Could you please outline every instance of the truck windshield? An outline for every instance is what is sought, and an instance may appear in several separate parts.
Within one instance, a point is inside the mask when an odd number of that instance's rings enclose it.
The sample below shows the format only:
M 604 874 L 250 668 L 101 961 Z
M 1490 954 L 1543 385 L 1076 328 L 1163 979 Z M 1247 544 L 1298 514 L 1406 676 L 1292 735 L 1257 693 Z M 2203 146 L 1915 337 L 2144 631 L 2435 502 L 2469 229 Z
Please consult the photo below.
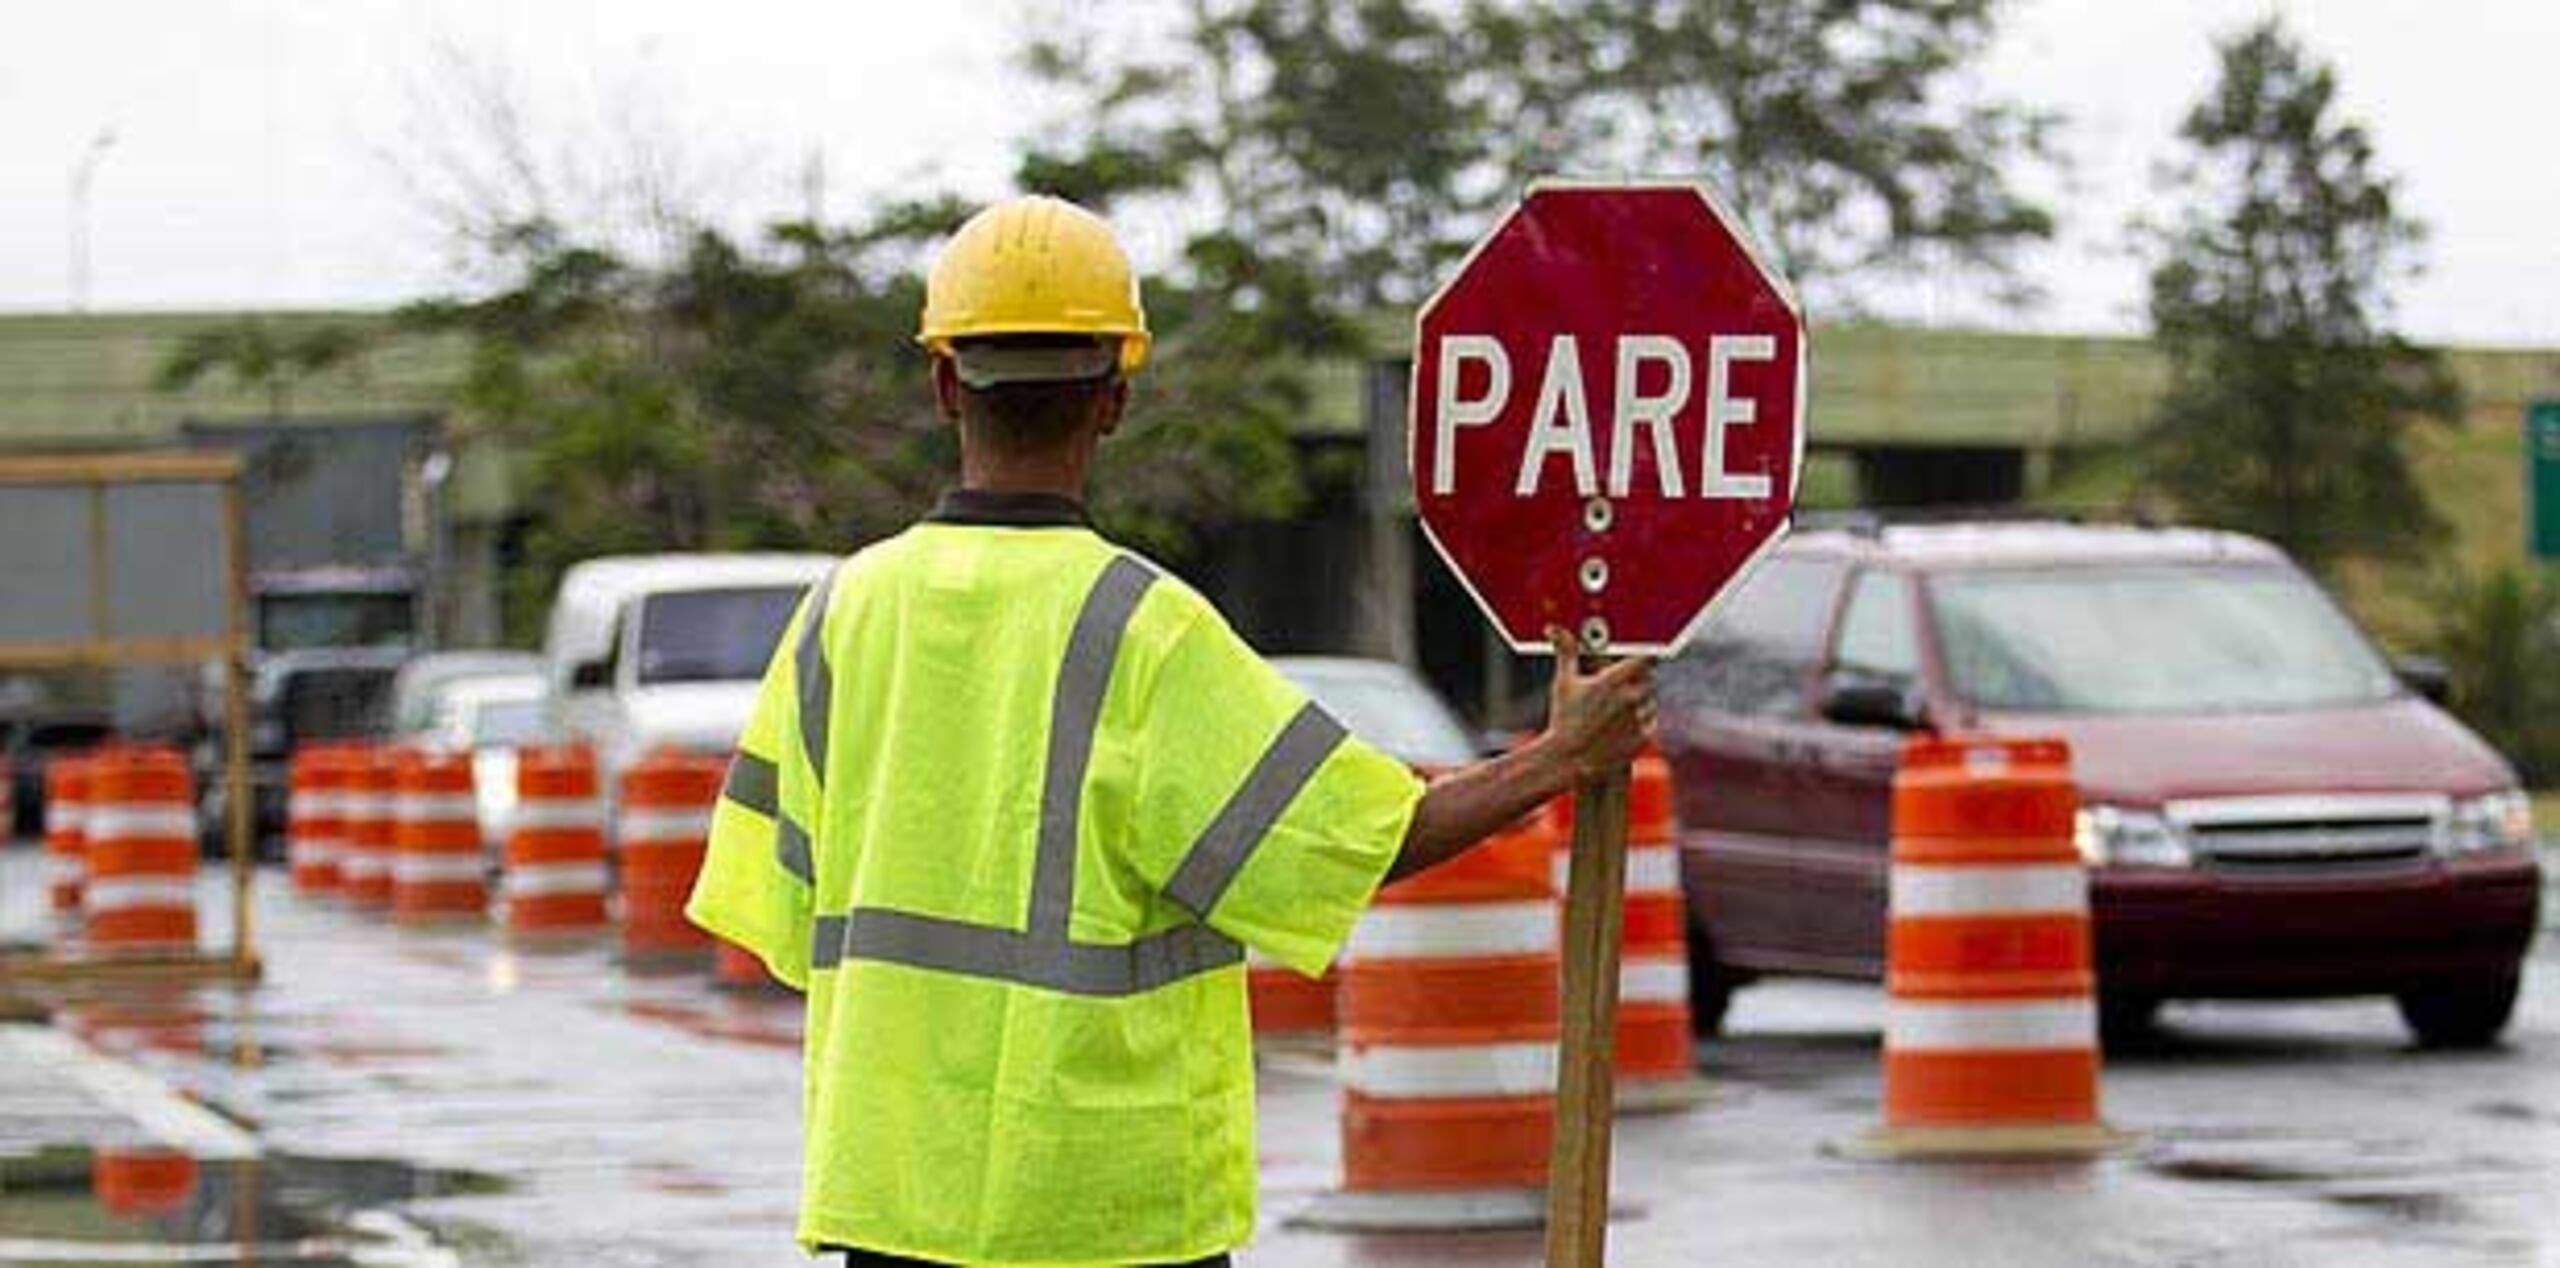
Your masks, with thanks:
M 803 591 L 800 587 L 764 587 L 665 592 L 647 597 L 642 608 L 636 678 L 641 685 L 759 679 Z
M 2394 674 L 2314 584 L 2288 568 L 2264 565 L 2113 564 L 2103 566 L 1949 572 L 1932 578 L 1929 597 L 1948 681 L 1955 694 L 1981 708 L 2030 712 L 2113 713 L 2218 712 L 2325 707 L 2370 702 L 2396 693 Z
M 407 594 L 295 592 L 260 596 L 256 607 L 262 648 L 269 651 L 346 647 L 406 647 L 414 636 L 414 604 Z

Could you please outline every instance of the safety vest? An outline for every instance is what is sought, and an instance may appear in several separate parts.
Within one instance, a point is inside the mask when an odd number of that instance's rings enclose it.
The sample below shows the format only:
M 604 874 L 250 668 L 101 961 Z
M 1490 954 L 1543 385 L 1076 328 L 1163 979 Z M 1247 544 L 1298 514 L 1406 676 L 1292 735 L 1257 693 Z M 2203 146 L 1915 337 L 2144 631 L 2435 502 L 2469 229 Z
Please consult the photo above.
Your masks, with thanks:
M 1255 1222 L 1254 1098 L 1242 948 L 1314 975 L 1324 970 L 1397 853 L 1421 790 L 1410 771 L 1346 733 L 1255 654 L 1197 593 L 1085 528 L 1067 500 L 955 494 L 932 519 L 850 557 L 803 602 L 775 654 L 716 810 L 709 852 L 687 914 L 807 992 L 804 1168 L 799 1240 L 962 1264 L 1126 1264 L 1200 1259 L 1242 1244 Z

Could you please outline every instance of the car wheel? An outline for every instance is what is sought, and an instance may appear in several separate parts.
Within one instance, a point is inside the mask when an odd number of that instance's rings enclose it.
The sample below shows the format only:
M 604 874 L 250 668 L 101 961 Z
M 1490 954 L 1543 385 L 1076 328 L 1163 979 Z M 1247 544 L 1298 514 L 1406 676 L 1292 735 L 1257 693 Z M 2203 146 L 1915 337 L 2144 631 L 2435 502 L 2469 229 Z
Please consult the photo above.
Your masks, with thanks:
M 1692 1033 L 1699 1038 L 1713 1038 L 1721 1033 L 1734 991 L 1742 984 L 1742 974 L 1715 959 L 1711 940 L 1693 927 L 1688 939 Z
M 2112 1051 L 2136 1050 L 2158 1041 L 2158 1019 L 2163 1002 L 2159 997 L 2143 995 L 2102 994 L 2098 1001 L 2098 1021 L 2102 1048 Z
M 2495 1043 L 2512 1016 L 2519 990 L 2519 979 L 2511 976 L 2488 981 L 2436 986 L 2400 994 L 2395 999 L 2403 1019 L 2422 1047 L 2434 1049 L 2464 1049 L 2485 1047 Z

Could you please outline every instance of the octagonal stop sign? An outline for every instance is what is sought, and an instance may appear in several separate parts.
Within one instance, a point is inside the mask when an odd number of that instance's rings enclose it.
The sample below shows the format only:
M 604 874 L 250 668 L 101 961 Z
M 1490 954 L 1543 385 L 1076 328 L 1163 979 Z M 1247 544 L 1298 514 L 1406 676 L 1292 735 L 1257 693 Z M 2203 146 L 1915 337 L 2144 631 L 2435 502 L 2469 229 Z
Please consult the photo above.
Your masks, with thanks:
M 1803 458 L 1807 338 L 1788 284 L 1764 263 L 1739 224 L 1703 189 L 1691 185 L 1583 186 L 1534 186 L 1419 313 L 1411 390 L 1410 465 L 1424 530 L 1516 651 L 1546 649 L 1549 625 L 1574 628 L 1587 648 L 1667 656 L 1701 623 L 1713 604 L 1785 531 Z

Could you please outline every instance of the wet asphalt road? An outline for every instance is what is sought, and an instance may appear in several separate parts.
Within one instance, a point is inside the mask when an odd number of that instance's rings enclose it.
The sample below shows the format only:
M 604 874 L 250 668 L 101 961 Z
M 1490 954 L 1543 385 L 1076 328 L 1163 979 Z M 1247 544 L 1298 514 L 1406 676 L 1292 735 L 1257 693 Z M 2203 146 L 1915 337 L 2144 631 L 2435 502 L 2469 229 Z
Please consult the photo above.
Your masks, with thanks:
M 2544 934 L 2509 1042 L 2496 1052 L 2450 1055 L 2413 1052 L 2387 1003 L 2172 1007 L 2158 1050 L 2110 1060 L 2105 1092 L 2109 1120 L 2143 1136 L 2136 1150 L 2089 1165 L 1891 1165 L 1842 1161 L 1823 1149 L 1876 1125 L 1878 993 L 1813 982 L 1759 986 L 1739 998 L 1731 1036 L 1701 1051 L 1710 1099 L 1684 1114 L 1621 1120 L 1611 1262 L 1628 1265 L 2560 1265 L 2560 938 Z M 408 931 L 295 897 L 269 876 L 259 902 L 270 980 L 258 990 L 60 999 L 54 1025 L 217 1107 L 280 1159 L 384 1159 L 457 1177 L 396 1208 L 470 1264 L 661 1265 L 801 1263 L 787 1239 L 797 1182 L 797 1002 L 785 996 L 725 994 L 693 974 L 637 976 L 599 945 L 537 954 L 506 950 L 485 930 Z M 1240 1262 L 1252 1268 L 1540 1263 L 1535 1233 L 1377 1237 L 1310 1231 L 1287 1223 L 1334 1182 L 1334 1095 L 1322 1060 L 1280 1055 L 1263 1072 L 1264 1231 Z M 0 855 L 0 932 L 25 932 L 29 852 Z M 0 1188 L 0 1232 L 11 1231 L 9 1195 Z

